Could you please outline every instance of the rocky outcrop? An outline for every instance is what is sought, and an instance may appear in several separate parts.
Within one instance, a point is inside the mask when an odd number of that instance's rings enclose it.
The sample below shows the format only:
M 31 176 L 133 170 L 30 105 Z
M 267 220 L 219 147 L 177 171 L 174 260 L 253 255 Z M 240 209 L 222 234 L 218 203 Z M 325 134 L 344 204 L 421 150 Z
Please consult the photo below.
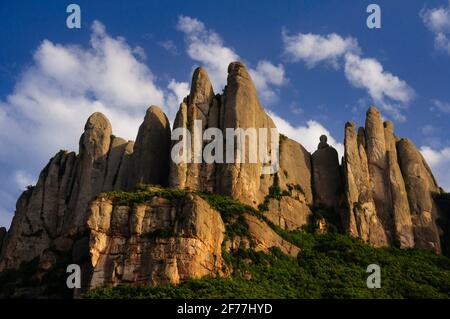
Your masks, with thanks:
M 397 146 L 401 169 L 403 174 L 410 209 L 416 247 L 433 250 L 437 252 L 441 250 L 440 244 L 439 231 L 436 224 L 436 220 L 439 216 L 439 212 L 436 204 L 433 198 L 433 193 L 438 193 L 439 189 L 431 171 L 420 153 L 412 142 L 407 139 L 402 139 L 397 142 Z
M 182 142 L 171 142 L 171 131 L 167 117 L 157 106 L 148 109 L 135 142 L 113 136 L 110 122 L 102 113 L 94 113 L 88 120 L 80 140 L 79 153 L 60 151 L 49 162 L 40 175 L 36 185 L 27 189 L 18 199 L 14 219 L 7 235 L 0 228 L 0 271 L 18 268 L 22 265 L 35 265 L 37 280 L 45 279 L 58 266 L 73 262 L 83 266 L 83 287 L 96 287 L 101 285 L 178 283 L 188 279 L 209 275 L 226 275 L 229 270 L 222 259 L 222 243 L 227 251 L 240 248 L 267 251 L 271 247 L 277 247 L 287 254 L 297 256 L 299 248 L 280 237 L 278 227 L 291 231 L 314 222 L 318 232 L 325 232 L 334 228 L 322 211 L 339 214 L 337 227 L 376 246 L 419 247 L 440 253 L 448 241 L 448 200 L 437 196 L 442 194 L 425 160 L 411 141 L 396 138 L 392 122 L 383 122 L 379 111 L 373 107 L 368 110 L 365 125 L 357 130 L 354 122 L 345 125 L 345 154 L 340 166 L 336 149 L 328 145 L 326 136 L 322 136 L 317 149 L 312 155 L 298 143 L 282 135 L 270 133 L 276 127 L 262 106 L 249 73 L 242 63 L 234 62 L 229 65 L 227 84 L 222 94 L 215 94 L 205 69 L 197 68 L 193 75 L 190 94 L 183 100 L 174 122 L 173 136 L 182 136 Z M 250 235 L 225 237 L 226 226 L 219 213 L 198 196 L 199 192 L 227 195 L 247 205 L 240 216 Z M 144 192 L 130 193 L 140 184 L 156 184 L 170 187 L 172 192 L 189 193 L 184 197 L 165 197 L 161 188 L 149 200 L 132 202 Z M 123 202 L 116 202 L 103 192 L 126 191 Z M 244 149 L 243 158 L 237 160 L 239 145 Z M 183 162 L 173 161 L 173 154 L 182 155 Z M 262 151 L 260 142 L 265 139 L 266 143 Z M 216 161 L 222 156 L 226 163 Z M 258 208 L 258 214 L 249 213 Z M 223 150 L 219 145 L 224 141 Z
M 183 147 L 178 151 L 179 155 L 185 159 L 179 163 L 171 161 L 169 183 L 171 187 L 184 188 L 188 188 L 194 190 L 207 191 L 211 192 L 215 190 L 215 165 L 204 162 L 202 157 L 205 144 L 203 138 L 203 132 L 210 127 L 214 128 L 218 128 L 219 112 L 219 101 L 220 97 L 215 97 L 210 80 L 205 69 L 200 67 L 195 70 L 192 78 L 190 95 L 186 97 L 181 105 L 174 122 L 174 130 L 179 129 L 184 129 L 189 131 L 190 136 L 188 144 L 187 137 L 183 137 Z M 173 146 L 178 143 L 174 141 Z
M 0 270 L 17 268 L 23 262 L 27 262 L 40 255 L 44 250 L 50 246 L 51 241 L 61 233 L 64 227 L 67 207 L 66 197 L 71 191 L 74 173 L 76 170 L 76 154 L 62 151 L 52 158 L 40 175 L 37 184 L 23 193 L 19 198 L 16 205 L 16 212 L 11 227 L 8 232 L 8 240 L 3 250 L 2 260 L 0 262 Z
M 171 163 L 169 183 L 171 187 L 186 188 L 193 190 L 212 192 L 230 196 L 255 207 L 267 200 L 276 179 L 280 182 L 279 187 L 284 190 L 288 190 L 288 184 L 301 186 L 304 192 L 298 196 L 300 200 L 284 197 L 280 199 L 270 197 L 269 210 L 265 213 L 273 222 L 287 229 L 295 229 L 307 223 L 311 213 L 310 208 L 312 201 L 311 176 L 311 155 L 298 143 L 290 139 L 279 139 L 284 142 L 279 144 L 279 173 L 267 174 L 262 173 L 263 166 L 268 166 L 253 147 L 258 144 L 259 139 L 266 139 L 266 157 L 277 151 L 271 144 L 271 130 L 276 127 L 261 105 L 253 82 L 245 66 L 239 62 L 234 62 L 229 65 L 227 83 L 223 95 L 214 95 L 206 70 L 201 67 L 195 70 L 192 80 L 190 95 L 183 100 L 174 123 L 174 129 L 187 128 L 190 132 L 192 141 L 191 145 L 183 144 L 181 149 L 177 149 L 178 154 L 182 154 L 182 149 L 189 151 L 190 163 Z M 218 137 L 210 136 L 207 143 L 198 137 L 199 133 L 210 128 L 219 128 L 225 137 L 227 129 L 234 133 L 240 130 L 255 129 L 257 140 L 251 142 L 248 136 L 242 144 L 244 151 L 243 157 L 239 163 L 237 160 L 238 138 L 234 138 L 235 144 L 225 144 L 223 151 L 225 163 L 206 163 L 200 158 L 196 160 L 196 154 L 201 154 L 209 142 Z M 227 150 L 234 155 L 235 163 L 231 163 L 225 157 Z M 258 134 L 260 129 L 266 129 L 266 136 Z M 194 129 L 195 121 L 201 121 L 201 125 Z M 256 160 L 250 158 L 256 154 Z
M 161 197 L 155 197 L 149 202 L 132 206 L 114 205 L 110 200 L 103 198 L 98 199 L 91 204 L 88 225 L 90 232 L 89 246 L 90 260 L 93 271 L 88 287 L 109 286 L 124 283 L 136 285 L 148 284 L 153 285 L 182 282 L 190 278 L 197 278 L 209 275 L 223 275 L 224 264 L 222 258 L 221 246 L 224 236 L 225 227 L 219 213 L 211 208 L 204 200 L 197 196 L 190 195 L 186 198 L 175 202 Z
M 168 173 L 168 158 L 170 142 L 170 129 L 166 116 L 156 107 L 150 107 L 139 131 L 135 156 L 133 152 L 135 144 L 112 135 L 112 128 L 108 119 L 102 113 L 94 113 L 87 121 L 80 142 L 79 155 L 72 152 L 61 151 L 55 155 L 41 173 L 37 184 L 23 193 L 17 202 L 15 215 L 8 236 L 9 240 L 4 249 L 3 257 L 0 263 L 0 269 L 17 269 L 21 263 L 30 261 L 39 256 L 59 238 L 73 238 L 85 232 L 87 220 L 89 216 L 88 207 L 90 202 L 99 194 L 106 191 L 131 189 L 137 182 L 157 183 L 166 184 Z
M 381 222 L 389 244 L 393 243 L 393 227 L 392 204 L 390 199 L 391 193 L 387 177 L 388 167 L 386 148 L 386 142 L 384 136 L 384 128 L 380 112 L 374 107 L 370 107 L 366 114 L 365 133 L 365 144 L 370 180 L 371 191 L 378 217 Z
M 333 208 L 337 210 L 338 208 L 342 190 L 342 185 L 340 168 L 338 154 L 335 148 L 334 148 L 327 143 L 327 136 L 323 135 L 320 138 L 320 142 L 317 150 L 313 153 L 311 158 L 312 162 L 314 201 L 315 206 L 321 206 Z
M 391 196 L 390 200 L 392 209 L 394 229 L 396 244 L 402 248 L 410 248 L 415 246 L 411 216 L 405 184 L 399 164 L 399 159 L 397 154 L 396 139 L 392 122 L 388 121 L 384 123 L 384 132 L 386 144 L 388 177 L 387 175 Z
M 170 154 L 170 141 L 171 133 L 169 121 L 161 109 L 155 106 L 151 106 L 147 111 L 144 121 L 141 125 L 138 132 L 132 156 L 132 170 L 131 177 L 132 181 L 129 189 L 133 188 L 138 184 L 153 184 L 167 186 L 168 181 Z
M 373 197 L 366 152 L 365 130 L 361 127 L 356 134 L 354 123 L 347 123 L 345 130 L 345 153 L 343 163 L 346 187 L 346 199 L 348 208 L 342 217 L 344 227 L 349 233 L 373 244 L 379 246 L 388 245 L 388 240 L 384 228 L 377 213 Z
M 354 125 L 349 122 L 346 127 L 344 167 L 346 187 L 346 198 L 349 209 L 345 216 L 347 231 L 378 246 L 389 245 L 405 248 L 416 247 L 430 249 L 440 253 L 440 242 L 439 235 L 443 231 L 437 228 L 436 221 L 440 212 L 433 200 L 433 193 L 438 192 L 438 187 L 430 169 L 417 149 L 409 140 L 402 139 L 398 140 L 394 133 L 393 123 L 388 121 L 382 123 L 380 112 L 376 108 L 372 107 L 367 111 L 366 128 L 360 128 L 356 137 Z
M 4 243 L 6 239 L 6 235 L 7 233 L 6 228 L 2 227 L 0 227 L 0 259 L 2 254 L 2 249 L 3 243 Z
M 283 239 L 270 228 L 267 224 L 256 217 L 249 214 L 244 214 L 245 218 L 248 225 L 248 229 L 252 237 L 255 242 L 255 251 L 261 251 L 268 252 L 270 248 L 275 247 L 279 248 L 283 253 L 296 257 L 300 251 L 300 249 L 294 245 Z

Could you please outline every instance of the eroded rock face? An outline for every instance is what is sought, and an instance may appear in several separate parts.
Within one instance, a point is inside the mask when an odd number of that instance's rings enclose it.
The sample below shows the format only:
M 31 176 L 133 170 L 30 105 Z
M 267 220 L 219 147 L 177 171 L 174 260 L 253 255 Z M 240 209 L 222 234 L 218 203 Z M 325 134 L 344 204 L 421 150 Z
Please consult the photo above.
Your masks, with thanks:
M 283 190 L 287 190 L 287 184 L 299 185 L 304 191 L 299 200 L 285 199 L 279 200 L 271 199 L 267 216 L 275 223 L 289 229 L 295 229 L 307 223 L 311 211 L 309 207 L 312 203 L 311 174 L 311 160 L 310 155 L 301 145 L 290 139 L 284 139 L 280 146 L 280 155 L 279 170 L 277 174 L 262 174 L 262 167 L 270 164 L 263 164 L 259 156 L 256 163 L 251 163 L 250 156 L 257 152 L 252 150 L 248 138 L 245 143 L 245 157 L 241 163 L 228 163 L 220 164 L 194 163 L 195 146 L 203 150 L 207 142 L 195 142 L 196 133 L 193 128 L 195 120 L 202 120 L 201 129 L 219 128 L 225 136 L 226 129 L 255 129 L 257 133 L 261 129 L 267 129 L 267 145 L 266 153 L 268 157 L 271 151 L 271 129 L 276 127 L 261 105 L 253 82 L 245 66 L 239 62 L 234 62 L 229 65 L 227 85 L 222 95 L 215 95 L 205 69 L 197 68 L 193 75 L 190 95 L 186 97 L 180 107 L 174 123 L 174 128 L 188 128 L 192 136 L 192 145 L 184 145 L 191 150 L 192 163 L 184 164 L 171 163 L 169 186 L 194 190 L 212 192 L 231 196 L 254 207 L 264 202 L 274 184 L 276 177 L 280 182 L 280 186 Z M 237 143 L 233 145 L 225 145 L 223 152 L 230 148 L 236 156 Z
M 384 128 L 387 156 L 388 179 L 391 195 L 391 202 L 396 243 L 402 248 L 410 248 L 415 246 L 414 236 L 410 210 L 405 184 L 399 164 L 398 160 L 396 144 L 396 139 L 392 122 L 388 121 L 384 123 Z
M 49 247 L 52 239 L 62 232 L 65 221 L 67 206 L 66 195 L 71 192 L 71 184 L 75 170 L 76 154 L 61 151 L 53 158 L 41 173 L 38 181 L 35 187 L 29 189 L 22 194 L 18 200 L 16 206 L 16 213 L 13 219 L 11 227 L 8 232 L 8 240 L 6 244 L 3 248 L 3 255 L 0 264 L 0 270 L 17 268 L 22 262 L 31 260 L 42 253 L 45 249 Z
M 360 128 L 356 134 L 354 123 L 347 123 L 345 133 L 345 152 L 343 166 L 344 166 L 346 189 L 346 197 L 348 209 L 342 217 L 344 227 L 349 233 L 373 244 L 379 246 L 388 245 L 388 240 L 385 231 L 377 214 L 372 192 L 366 152 L 365 135 L 364 129 Z
M 142 183 L 147 184 L 154 184 L 163 186 L 167 186 L 168 182 L 170 151 L 170 139 L 171 133 L 169 121 L 166 116 L 159 107 L 151 106 L 147 111 L 145 118 L 139 129 L 132 156 L 132 181 L 129 188 L 131 189 L 138 184 Z
M 347 231 L 376 245 L 390 245 L 406 248 L 416 247 L 430 249 L 440 253 L 439 229 L 435 223 L 439 215 L 439 210 L 433 200 L 433 193 L 440 191 L 430 169 L 417 149 L 409 140 L 404 139 L 398 140 L 394 134 L 393 124 L 389 121 L 382 123 L 381 116 L 376 108 L 372 107 L 367 111 L 366 128 L 360 128 L 356 137 L 354 125 L 349 122 L 346 127 L 345 152 L 344 164 L 347 202 L 349 209 L 349 215 L 345 214 Z
M 441 248 L 440 246 L 439 231 L 436 225 L 436 220 L 439 214 L 437 206 L 432 197 L 434 192 L 440 192 L 437 184 L 428 166 L 420 153 L 412 142 L 407 139 L 402 139 L 397 142 L 397 148 L 400 161 L 400 165 L 404 178 L 409 204 L 414 233 L 415 246 L 420 248 L 429 249 L 440 252 Z
M 190 95 L 184 99 L 176 116 L 174 123 L 174 130 L 179 129 L 185 129 L 189 130 L 191 141 L 191 145 L 187 144 L 182 147 L 183 152 L 190 152 L 186 156 L 190 163 L 183 162 L 177 163 L 170 161 L 170 172 L 169 183 L 171 187 L 184 188 L 195 190 L 211 192 L 215 190 L 215 165 L 203 162 L 202 153 L 205 145 L 202 134 L 207 128 L 218 128 L 219 112 L 219 101 L 214 95 L 213 89 L 207 73 L 205 69 L 200 67 L 195 70 L 192 78 Z M 195 121 L 201 121 L 200 125 L 194 130 Z M 175 146 L 176 142 L 171 145 Z M 181 156 L 181 149 L 179 153 Z
M 157 284 L 177 283 L 192 278 L 197 278 L 208 275 L 221 275 L 223 265 L 221 246 L 224 236 L 225 227 L 219 213 L 213 209 L 200 197 L 191 195 L 185 200 L 174 203 L 160 197 L 155 197 L 149 203 L 137 205 L 133 207 L 125 206 L 115 206 L 107 199 L 98 199 L 91 204 L 91 215 L 88 221 L 88 225 L 91 233 L 89 246 L 93 273 L 89 287 L 112 285 L 122 283 L 159 285 Z
M 194 194 L 181 202 L 174 203 L 161 197 L 155 197 L 150 202 L 134 206 L 118 206 L 98 195 L 115 190 L 131 191 L 138 183 L 157 184 L 227 195 L 257 208 L 273 223 L 287 230 L 293 230 L 310 223 L 312 214 L 311 207 L 327 206 L 341 212 L 342 227 L 349 233 L 377 246 L 395 245 L 402 248 L 417 247 L 441 252 L 441 235 L 448 237 L 448 228 L 440 229 L 439 219 L 448 220 L 445 205 L 437 206 L 433 194 L 440 190 L 426 162 L 411 141 L 395 137 L 392 122 L 382 122 L 380 113 L 374 108 L 368 109 L 365 127 L 357 130 L 353 123 L 347 123 L 345 129 L 345 155 L 340 168 L 336 150 L 328 145 L 326 136 L 321 136 L 317 151 L 311 156 L 298 142 L 279 135 L 279 171 L 262 175 L 262 158 L 250 164 L 251 145 L 245 141 L 245 163 L 190 163 L 175 163 L 170 160 L 171 149 L 169 120 L 158 107 L 153 106 L 148 109 L 135 143 L 113 136 L 109 120 L 100 113 L 94 113 L 88 120 L 80 140 L 79 154 L 63 151 L 57 153 L 43 170 L 36 185 L 26 190 L 17 201 L 15 217 L 7 234 L 0 229 L 0 271 L 17 268 L 24 262 L 29 262 L 37 258 L 40 277 L 60 262 L 88 263 L 89 281 L 83 284 L 88 287 L 121 283 L 142 284 L 177 283 L 192 277 L 226 274 L 221 254 L 224 226 L 219 214 Z M 202 121 L 200 132 L 210 128 L 229 129 L 274 129 L 275 125 L 262 106 L 249 73 L 242 63 L 234 62 L 229 65 L 227 85 L 223 94 L 215 94 L 205 69 L 199 68 L 194 72 L 190 94 L 182 102 L 174 123 L 174 128 L 188 128 L 195 144 L 183 146 L 191 151 L 190 158 L 194 162 L 196 146 L 202 152 L 208 143 L 199 138 L 193 127 L 197 119 Z M 265 250 L 274 246 L 295 257 L 299 249 L 281 238 L 264 222 L 247 213 L 245 217 L 257 250 Z M 236 237 L 224 244 L 230 249 L 251 247 L 248 239 Z M 327 219 L 316 220 L 319 233 L 327 230 Z M 274 151 L 270 146 L 270 132 L 268 130 L 266 156 Z M 224 145 L 235 153 L 237 145 Z
M 3 244 L 6 239 L 6 237 L 7 233 L 6 228 L 2 227 L 0 227 L 0 257 L 1 259 L 2 252 L 2 248 Z
M 312 162 L 313 179 L 314 201 L 314 205 L 329 207 L 337 209 L 342 190 L 342 185 L 338 154 L 335 148 L 328 145 L 326 136 L 322 135 L 318 146 L 318 150 L 313 153 L 311 158 Z
M 296 257 L 300 251 L 300 249 L 292 244 L 283 239 L 277 234 L 265 223 L 254 216 L 249 214 L 245 214 L 245 218 L 248 225 L 249 231 L 256 243 L 255 250 L 260 251 L 268 252 L 269 248 L 276 247 L 286 254 Z

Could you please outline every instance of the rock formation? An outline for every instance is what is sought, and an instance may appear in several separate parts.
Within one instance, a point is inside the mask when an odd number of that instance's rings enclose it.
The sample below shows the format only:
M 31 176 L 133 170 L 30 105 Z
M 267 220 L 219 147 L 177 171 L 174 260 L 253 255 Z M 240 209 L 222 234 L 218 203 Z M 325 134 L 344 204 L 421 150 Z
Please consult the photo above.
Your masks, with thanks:
M 336 150 L 328 144 L 326 136 L 321 136 L 318 148 L 312 155 L 300 144 L 282 135 L 262 137 L 259 129 L 275 129 L 275 125 L 262 106 L 249 73 L 242 63 L 234 62 L 229 65 L 227 84 L 222 94 L 215 94 L 205 68 L 196 69 L 192 78 L 191 91 L 181 104 L 171 132 L 168 119 L 157 106 L 148 109 L 135 142 L 114 136 L 108 119 L 100 113 L 94 113 L 88 120 L 80 140 L 79 153 L 60 151 L 49 162 L 40 175 L 36 185 L 26 190 L 18 199 L 14 218 L 10 230 L 0 229 L 0 271 L 17 269 L 22 265 L 36 263 L 36 277 L 42 279 L 61 265 L 76 263 L 82 265 L 84 289 L 105 285 L 178 283 L 188 279 L 209 275 L 226 276 L 229 270 L 222 257 L 222 247 L 228 251 L 240 248 L 266 251 L 273 246 L 294 257 L 299 253 L 299 248 L 280 237 L 272 223 L 286 230 L 294 230 L 314 222 L 320 233 L 328 230 L 326 216 L 318 217 L 320 209 L 328 209 L 339 222 L 339 228 L 376 246 L 419 247 L 442 253 L 443 239 L 449 237 L 447 203 L 436 202 L 436 194 L 441 192 L 426 162 L 410 140 L 396 138 L 392 122 L 383 122 L 379 111 L 373 107 L 368 110 L 365 125 L 357 130 L 354 122 L 345 125 L 345 153 L 341 165 Z M 208 142 L 226 140 L 226 128 L 234 134 L 240 130 L 256 129 L 258 142 L 264 138 L 268 139 L 262 157 L 251 163 L 250 159 L 255 153 L 250 135 L 243 138 L 244 162 L 206 162 L 197 156 L 211 146 Z M 228 237 L 226 219 L 203 199 L 204 193 L 226 195 L 247 205 L 241 216 L 249 237 L 238 235 Z M 141 188 L 154 183 L 175 192 L 187 192 L 185 197 L 164 196 L 164 188 L 155 188 L 153 196 L 137 203 L 129 199 L 144 197 Z M 237 154 L 237 139 L 235 135 L 224 147 L 215 149 L 215 154 Z M 261 173 L 271 155 L 278 161 L 279 169 L 268 174 Z M 175 162 L 170 158 L 174 154 L 186 154 L 187 162 Z M 106 193 L 123 195 L 126 200 L 117 202 Z M 171 133 L 182 137 L 182 144 L 171 140 Z M 219 128 L 224 136 L 214 136 L 210 128 Z M 191 137 L 190 141 L 181 129 L 187 129 Z
M 227 84 L 222 95 L 214 95 L 211 84 L 205 69 L 199 68 L 195 70 L 192 80 L 190 95 L 184 99 L 177 114 L 174 124 L 174 130 L 180 128 L 188 128 L 192 136 L 192 145 L 185 145 L 190 151 L 190 156 L 192 163 L 171 164 L 169 183 L 171 187 L 186 188 L 193 190 L 212 192 L 231 196 L 247 204 L 256 207 L 267 199 L 271 188 L 277 180 L 280 188 L 286 190 L 289 184 L 301 186 L 303 193 L 298 195 L 298 199 L 286 196 L 282 198 L 270 198 L 267 216 L 276 224 L 288 229 L 296 229 L 307 223 L 311 212 L 309 207 L 312 203 L 311 174 L 311 161 L 310 154 L 299 144 L 290 139 L 283 139 L 280 145 L 279 172 L 271 175 L 261 174 L 261 169 L 264 164 L 260 157 L 255 164 L 250 162 L 251 146 L 249 140 L 245 140 L 245 158 L 242 163 L 194 163 L 195 147 L 203 151 L 206 143 L 195 141 L 195 132 L 193 128 L 196 120 L 202 120 L 201 130 L 218 127 L 225 135 L 226 129 L 270 129 L 276 127 L 261 105 L 255 87 L 247 70 L 242 63 L 234 62 L 229 65 Z M 237 144 L 224 146 L 224 155 L 228 148 L 232 148 L 232 153 L 236 153 Z M 270 133 L 267 133 L 268 155 L 272 150 L 270 146 Z
M 323 135 L 320 138 L 320 142 L 317 150 L 313 153 L 311 158 L 312 162 L 313 183 L 314 199 L 314 204 L 318 206 L 322 206 L 335 208 L 337 211 L 342 190 L 341 180 L 342 182 L 338 154 L 335 148 L 334 148 L 327 143 L 327 136 Z
M 432 195 L 440 191 L 430 169 L 420 153 L 412 142 L 407 139 L 402 139 L 397 142 L 398 153 L 400 160 L 400 165 L 404 178 L 411 215 L 412 223 L 414 232 L 415 246 L 420 248 L 429 249 L 440 252 L 441 248 L 438 228 L 436 222 L 439 216 L 439 211 Z
M 2 227 L 0 227 L 0 258 L 1 256 L 2 248 L 4 241 L 5 243 L 6 235 L 7 233 L 6 228 Z
M 359 129 L 356 136 L 354 124 L 350 123 L 346 125 L 344 166 L 346 187 L 346 200 L 349 208 L 346 217 L 346 228 L 352 234 L 379 246 L 394 245 L 404 248 L 416 247 L 430 249 L 437 252 L 441 252 L 439 235 L 444 230 L 439 230 L 436 224 L 439 212 L 433 199 L 433 194 L 439 191 L 437 184 L 428 166 L 415 146 L 408 140 L 402 139 L 398 140 L 394 134 L 393 124 L 389 121 L 382 123 L 381 116 L 376 108 L 372 107 L 367 111 L 366 127 Z
M 92 276 L 90 280 L 89 287 L 107 286 L 125 283 L 137 285 L 146 284 L 158 284 L 177 283 L 192 278 L 199 278 L 206 275 L 222 275 L 224 266 L 221 253 L 221 247 L 224 236 L 225 226 L 218 212 L 210 208 L 208 204 L 198 196 L 191 196 L 174 202 L 162 197 L 154 197 L 149 202 L 132 206 L 116 205 L 110 200 L 101 197 L 90 204 L 90 216 L 87 223 L 90 234 L 89 242 L 90 262 L 93 268 Z

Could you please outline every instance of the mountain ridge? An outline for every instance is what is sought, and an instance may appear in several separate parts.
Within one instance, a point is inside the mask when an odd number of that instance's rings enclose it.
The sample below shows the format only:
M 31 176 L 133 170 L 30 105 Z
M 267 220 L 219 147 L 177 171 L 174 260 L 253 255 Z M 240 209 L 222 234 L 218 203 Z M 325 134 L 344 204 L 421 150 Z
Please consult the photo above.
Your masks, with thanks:
M 223 94 L 215 94 L 206 70 L 200 67 L 194 71 L 190 94 L 182 101 L 171 131 L 167 116 L 156 106 L 149 107 L 135 142 L 114 137 L 109 120 L 102 113 L 95 113 L 89 117 L 80 140 L 79 154 L 63 151 L 57 153 L 43 170 L 36 185 L 19 196 L 13 223 L 8 231 L 0 229 L 0 272 L 19 269 L 22 264 L 38 259 L 36 271 L 42 278 L 60 261 L 62 255 L 70 255 L 70 262 L 83 264 L 83 289 L 126 283 L 155 285 L 180 282 L 209 275 L 226 276 L 230 271 L 222 258 L 223 249 L 253 248 L 264 252 L 275 246 L 288 254 L 297 255 L 300 249 L 280 236 L 272 227 L 290 231 L 313 226 L 317 232 L 341 231 L 378 247 L 420 248 L 448 254 L 448 207 L 435 198 L 443 193 L 426 162 L 411 140 L 396 138 L 392 122 L 383 122 L 380 112 L 373 106 L 367 111 L 365 127 L 356 128 L 354 123 L 345 124 L 345 153 L 341 164 L 335 149 L 322 136 L 317 150 L 311 154 L 300 144 L 284 136 L 279 137 L 279 171 L 273 174 L 261 174 L 262 162 L 248 163 L 249 154 L 245 154 L 245 163 L 174 163 L 170 156 L 172 130 L 185 128 L 194 134 L 193 123 L 201 119 L 203 130 L 210 128 L 276 128 L 274 123 L 261 104 L 250 74 L 241 62 L 232 62 L 228 69 L 228 79 Z M 234 211 L 226 222 L 218 207 L 211 207 L 199 194 L 203 193 L 227 196 L 249 206 L 238 214 Z M 114 202 L 116 192 L 139 193 L 139 187 L 146 201 L 127 204 Z M 247 230 L 230 237 L 229 225 L 241 229 L 243 224 Z

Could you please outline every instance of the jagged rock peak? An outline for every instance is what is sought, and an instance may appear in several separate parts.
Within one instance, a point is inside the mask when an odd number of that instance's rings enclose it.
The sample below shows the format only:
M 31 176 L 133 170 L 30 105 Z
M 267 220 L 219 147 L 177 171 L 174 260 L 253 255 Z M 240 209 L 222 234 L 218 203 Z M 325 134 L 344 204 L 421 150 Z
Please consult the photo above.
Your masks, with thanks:
M 144 183 L 166 185 L 169 173 L 170 147 L 170 139 L 171 133 L 169 121 L 163 111 L 159 107 L 152 105 L 147 111 L 144 120 L 139 129 L 134 147 L 133 158 L 133 181 L 131 186 L 133 187 L 138 183 Z
M 228 80 L 227 78 L 228 85 L 235 83 L 233 82 L 238 82 L 242 81 L 242 80 L 251 82 L 253 84 L 251 77 L 246 67 L 242 62 L 236 61 L 230 63 L 228 69 Z
M 80 143 L 80 156 L 86 151 L 91 156 L 95 159 L 105 155 L 109 149 L 112 132 L 112 127 L 110 122 L 106 116 L 99 112 L 94 112 L 88 119 L 85 125 L 84 132 L 81 138 Z
M 196 105 L 202 109 L 200 105 L 204 104 L 204 105 L 209 107 L 210 103 L 214 97 L 214 93 L 213 88 L 206 69 L 202 67 L 197 67 L 193 74 L 190 93 L 189 98 L 189 105 Z
M 155 120 L 156 120 L 164 126 L 164 127 L 169 126 L 169 122 L 166 115 L 165 114 L 161 109 L 160 107 L 153 105 L 147 109 L 143 124 L 153 124 Z
M 112 130 L 112 128 L 111 124 L 109 120 L 103 113 L 99 112 L 94 112 L 88 119 L 85 125 L 85 131 L 91 129 L 95 129 Z

